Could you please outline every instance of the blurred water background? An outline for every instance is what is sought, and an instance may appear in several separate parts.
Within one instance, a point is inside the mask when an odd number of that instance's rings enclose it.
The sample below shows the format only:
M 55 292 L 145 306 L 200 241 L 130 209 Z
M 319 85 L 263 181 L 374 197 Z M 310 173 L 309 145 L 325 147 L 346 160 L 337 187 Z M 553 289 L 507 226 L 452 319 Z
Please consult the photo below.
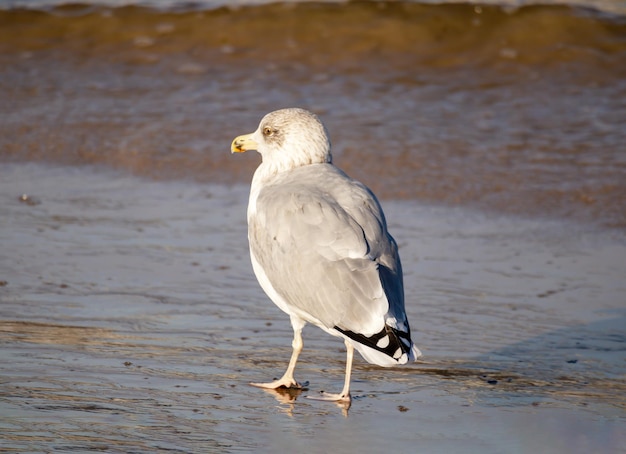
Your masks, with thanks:
M 232 135 L 255 127 L 262 114 L 280 107 L 301 106 L 318 112 L 329 128 L 338 162 L 354 177 L 364 180 L 383 198 L 409 198 L 454 205 L 469 205 L 491 210 L 582 220 L 623 229 L 626 221 L 626 1 L 509 3 L 339 2 L 116 2 L 5 1 L 0 12 L 0 160 L 5 161 L 41 161 L 73 165 L 100 164 L 155 178 L 192 178 L 205 183 L 247 182 L 258 160 L 253 155 L 237 162 L 227 154 Z

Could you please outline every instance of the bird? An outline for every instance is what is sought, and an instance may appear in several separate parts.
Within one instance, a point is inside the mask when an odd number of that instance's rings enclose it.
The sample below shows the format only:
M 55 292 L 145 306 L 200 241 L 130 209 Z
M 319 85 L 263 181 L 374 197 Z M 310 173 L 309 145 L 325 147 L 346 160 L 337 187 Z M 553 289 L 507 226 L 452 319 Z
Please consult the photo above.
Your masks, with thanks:
M 247 212 L 248 238 L 252 268 L 261 287 L 270 299 L 289 316 L 293 330 L 292 353 L 287 369 L 281 378 L 267 383 L 249 383 L 254 386 L 268 389 L 301 388 L 301 384 L 293 378 L 296 364 L 303 347 L 302 330 L 307 323 L 315 325 L 330 335 L 344 339 L 347 354 L 343 389 L 338 393 L 323 393 L 313 399 L 351 403 L 350 384 L 354 351 L 358 351 L 367 362 L 385 367 L 408 363 L 423 355 L 413 342 L 405 309 L 402 268 L 396 241 L 388 232 L 385 216 L 377 198 L 367 186 L 349 176 L 333 164 L 329 136 L 326 128 L 316 114 L 301 108 L 285 108 L 265 114 L 255 132 L 236 137 L 231 144 L 231 154 L 255 150 L 261 155 L 261 161 L 252 178 Z

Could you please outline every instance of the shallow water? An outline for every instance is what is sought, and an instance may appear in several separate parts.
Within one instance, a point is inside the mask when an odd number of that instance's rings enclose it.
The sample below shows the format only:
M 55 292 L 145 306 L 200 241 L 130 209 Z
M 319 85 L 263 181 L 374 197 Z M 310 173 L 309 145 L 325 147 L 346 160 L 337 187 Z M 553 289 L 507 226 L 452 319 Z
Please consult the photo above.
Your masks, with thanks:
M 305 443 L 309 452 L 505 452 L 619 452 L 626 444 L 626 372 L 625 237 L 620 233 L 577 223 L 489 215 L 469 209 L 430 206 L 414 201 L 383 201 L 390 228 L 399 243 L 405 275 L 408 316 L 424 359 L 410 366 L 387 369 L 372 366 L 357 357 L 353 375 L 354 401 L 350 409 L 302 398 L 324 390 L 337 391 L 342 383 L 345 354 L 342 343 L 312 326 L 304 330 L 305 349 L 295 375 L 310 385 L 301 395 L 277 394 L 246 385 L 282 374 L 290 354 L 291 330 L 287 318 L 262 293 L 252 274 L 247 251 L 245 217 L 247 186 L 153 181 L 97 169 L 13 164 L 0 167 L 0 345 L 0 422 L 3 450 L 22 452 L 103 451 L 110 452 L 253 452 L 298 451 Z
M 75 5 L 42 10 L 0 9 L 0 158 L 4 161 L 41 161 L 74 165 L 100 164 L 156 179 L 190 178 L 209 183 L 247 183 L 258 160 L 255 156 L 232 160 L 227 152 L 232 137 L 253 130 L 266 112 L 287 106 L 302 106 L 318 112 L 329 129 L 338 163 L 385 198 L 408 199 L 501 212 L 576 220 L 623 229 L 626 224 L 626 27 L 624 16 L 581 7 L 557 6 L 494 6 L 467 4 L 426 5 L 413 2 L 363 2 L 264 4 L 259 6 L 209 9 L 191 5 L 176 10 Z

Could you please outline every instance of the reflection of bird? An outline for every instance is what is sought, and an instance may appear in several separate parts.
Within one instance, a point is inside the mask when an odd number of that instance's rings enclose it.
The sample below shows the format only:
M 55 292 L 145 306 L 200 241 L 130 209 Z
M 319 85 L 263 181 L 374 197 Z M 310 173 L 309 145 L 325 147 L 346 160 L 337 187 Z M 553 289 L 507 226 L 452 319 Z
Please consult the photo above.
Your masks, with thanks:
M 367 187 L 349 177 L 332 164 L 329 141 L 325 128 L 315 115 L 305 110 L 293 108 L 275 111 L 266 115 L 254 133 L 237 137 L 230 146 L 233 153 L 256 149 L 263 157 L 253 177 L 247 215 L 251 259 L 254 271 L 261 286 L 276 305 L 290 316 L 294 332 L 293 351 L 288 367 L 282 378 L 273 382 L 252 384 L 263 388 L 300 387 L 293 375 L 298 356 L 303 346 L 301 331 L 307 322 L 314 324 L 330 334 L 344 339 L 347 350 L 347 361 L 344 387 L 340 394 L 325 394 L 321 400 L 350 401 L 349 387 L 354 347 L 368 362 L 384 366 L 403 364 L 422 355 L 411 341 L 409 324 L 405 314 L 402 272 L 396 244 L 388 232 L 383 212 L 375 196 Z

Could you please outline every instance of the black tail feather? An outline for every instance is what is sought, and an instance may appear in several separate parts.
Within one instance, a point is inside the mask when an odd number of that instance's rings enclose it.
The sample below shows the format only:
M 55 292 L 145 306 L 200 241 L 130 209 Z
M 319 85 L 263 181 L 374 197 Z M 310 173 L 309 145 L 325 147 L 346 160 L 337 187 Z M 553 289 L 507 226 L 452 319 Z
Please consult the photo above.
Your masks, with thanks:
M 397 360 L 403 354 L 410 354 L 412 342 L 410 336 L 410 329 L 406 332 L 400 331 L 387 325 L 385 327 L 378 333 L 368 337 L 362 334 L 357 333 L 348 330 L 344 330 L 337 326 L 334 326 L 334 329 L 351 339 L 373 349 L 381 352 Z M 384 339 L 387 338 L 388 342 Z

